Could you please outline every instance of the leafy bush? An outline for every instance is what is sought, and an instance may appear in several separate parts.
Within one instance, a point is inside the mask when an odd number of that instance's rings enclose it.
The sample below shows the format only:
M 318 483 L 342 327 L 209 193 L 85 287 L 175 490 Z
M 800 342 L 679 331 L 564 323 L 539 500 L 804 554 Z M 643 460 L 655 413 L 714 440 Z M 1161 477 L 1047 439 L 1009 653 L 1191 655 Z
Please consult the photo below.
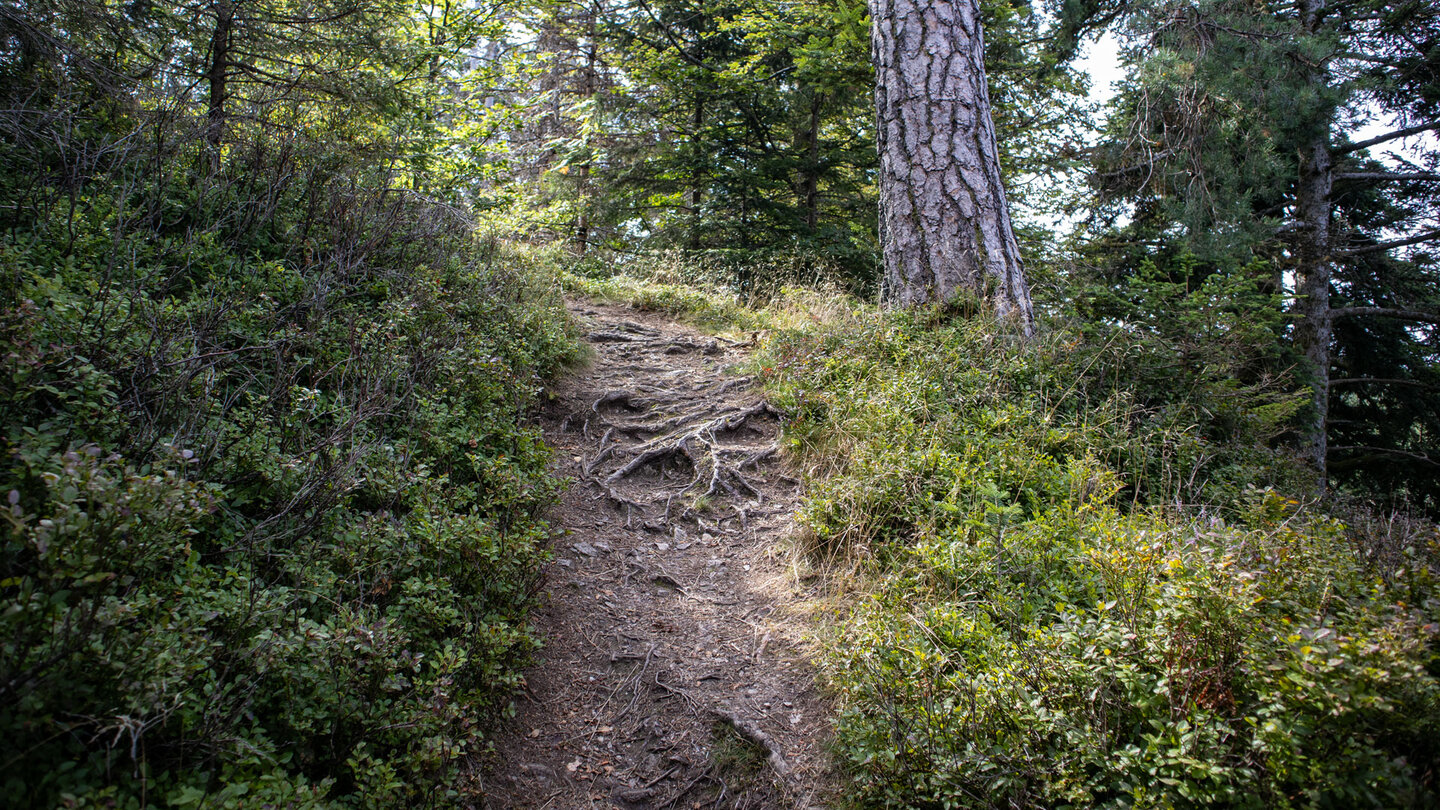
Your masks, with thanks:
M 1002 545 L 953 536 L 919 542 L 910 565 L 859 610 L 835 666 L 846 707 L 841 742 L 870 803 L 885 806 L 1416 806 L 1433 802 L 1440 708 L 1433 653 L 1440 606 L 1434 598 L 1435 537 L 1413 567 L 1389 582 L 1347 562 L 1344 538 L 1335 524 L 1255 528 L 1120 515 L 1102 506 L 1079 512 L 1063 508 L 1005 534 Z M 1419 593 L 1419 606 L 1399 597 Z
M 546 529 L 537 516 L 556 490 L 545 469 L 549 453 L 525 418 L 543 379 L 578 357 L 559 298 L 515 270 L 526 260 L 504 246 L 475 240 L 446 210 L 393 191 L 386 179 L 331 153 L 328 162 L 304 163 L 263 191 L 279 200 L 269 215 L 243 227 L 216 213 L 248 210 L 238 182 L 153 186 L 127 202 L 106 175 L 0 235 L 6 278 L 0 317 L 0 408 L 7 416 L 0 479 L 6 519 L 0 551 L 0 802 L 8 806 L 410 806 L 457 803 L 462 757 L 485 746 L 485 730 L 506 708 L 536 638 L 528 623 Z M 268 171 L 276 157 L 258 147 L 234 172 Z M 136 211 L 171 204 L 160 227 Z
M 1439 536 L 1433 526 L 1414 525 L 1399 542 L 1358 544 L 1343 523 L 1275 493 L 1306 491 L 1307 473 L 1271 443 L 1297 410 L 1297 396 L 1286 378 L 1246 377 L 1232 366 L 1254 358 L 1244 322 L 1214 337 L 1236 343 L 1191 370 L 1169 368 L 1185 329 L 1092 328 L 1087 336 L 1058 325 L 1033 342 L 1017 341 L 986 318 L 944 319 L 933 313 L 883 315 L 857 307 L 835 322 L 778 331 L 757 363 L 778 404 L 793 413 L 787 440 L 812 477 L 802 515 L 815 553 L 857 561 L 868 583 L 829 647 L 827 670 L 842 703 L 837 750 L 856 780 L 856 806 L 912 807 L 1217 806 L 1421 806 L 1436 802 L 1440 733 Z M 1225 319 L 1203 316 L 1209 328 L 1224 329 Z

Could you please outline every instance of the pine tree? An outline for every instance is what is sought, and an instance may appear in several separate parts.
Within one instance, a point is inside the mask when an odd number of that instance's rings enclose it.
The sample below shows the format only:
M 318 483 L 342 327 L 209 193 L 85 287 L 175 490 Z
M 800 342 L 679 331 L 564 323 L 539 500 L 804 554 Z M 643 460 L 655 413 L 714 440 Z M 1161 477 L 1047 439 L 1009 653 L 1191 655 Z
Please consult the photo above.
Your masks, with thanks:
M 1330 434 L 1351 430 L 1328 419 L 1337 397 L 1353 399 L 1362 389 L 1346 381 L 1333 393 L 1332 375 L 1354 373 L 1336 361 L 1371 354 L 1367 347 L 1337 341 L 1390 341 L 1392 357 L 1425 355 L 1415 344 L 1432 340 L 1437 284 L 1427 246 L 1440 237 L 1435 221 L 1439 174 L 1432 171 L 1437 155 L 1415 136 L 1436 129 L 1437 52 L 1440 12 L 1431 4 L 1340 3 L 1306 0 L 1293 4 L 1258 4 L 1208 0 L 1201 2 L 1156 2 L 1127 5 L 1132 73 L 1105 143 L 1097 150 L 1094 177 L 1102 207 L 1148 227 L 1157 245 L 1179 245 L 1215 263 L 1243 264 L 1258 256 L 1275 269 L 1271 286 L 1293 292 L 1289 340 L 1308 366 L 1311 405 L 1301 440 L 1302 450 L 1315 467 L 1322 489 L 1333 462 L 1352 479 L 1383 459 L 1415 470 L 1436 465 L 1435 418 L 1411 409 L 1409 429 L 1390 435 L 1395 444 L 1330 446 Z M 1425 153 L 1418 161 L 1397 167 L 1374 159 L 1370 151 L 1402 141 Z M 1360 140 L 1351 133 L 1375 120 L 1396 122 L 1393 131 Z M 1396 272 L 1410 267 L 1410 284 L 1365 281 L 1367 274 Z M 1400 389 L 1424 390 L 1399 381 L 1386 396 L 1406 398 Z M 1364 377 L 1411 380 L 1404 370 Z M 1380 319 L 1395 319 L 1411 325 L 1390 329 Z
M 1028 333 L 1034 317 L 1003 184 L 984 68 L 979 5 L 975 2 L 933 5 L 912 0 L 873 0 L 871 11 L 873 26 L 872 49 L 876 67 L 876 100 L 880 179 L 881 235 L 884 259 L 884 296 L 891 305 L 906 306 L 945 302 L 965 290 L 990 300 L 1003 317 L 1014 318 Z

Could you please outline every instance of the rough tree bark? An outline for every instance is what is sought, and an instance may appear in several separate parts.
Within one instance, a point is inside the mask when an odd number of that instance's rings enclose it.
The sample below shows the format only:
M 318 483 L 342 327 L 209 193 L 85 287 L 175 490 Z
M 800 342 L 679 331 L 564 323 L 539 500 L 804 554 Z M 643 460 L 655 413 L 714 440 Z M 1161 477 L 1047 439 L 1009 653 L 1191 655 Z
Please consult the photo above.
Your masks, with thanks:
M 806 150 L 806 163 L 803 168 L 800 195 L 803 200 L 806 228 L 809 233 L 814 234 L 818 228 L 819 210 L 820 140 L 819 136 L 820 118 L 823 109 L 824 97 L 819 91 L 811 91 L 808 120 L 806 128 L 802 134 L 801 140 Z
M 1332 328 L 1330 303 L 1331 269 L 1334 160 L 1330 145 L 1331 125 L 1328 121 L 1302 156 L 1297 188 L 1296 215 L 1299 225 L 1296 249 L 1296 309 L 1299 316 L 1294 328 L 1294 341 L 1311 365 L 1312 414 L 1305 436 L 1305 451 L 1318 474 L 1318 489 L 1323 492 L 1327 486 L 1327 429 Z M 1301 0 L 1302 23 L 1307 33 L 1314 34 L 1320 27 L 1324 11 L 1324 0 Z M 1309 70 L 1309 81 L 1318 88 L 1329 82 L 1325 65 L 1316 65 Z
M 218 152 L 213 149 L 221 142 L 226 121 L 227 82 L 231 65 L 231 40 L 234 21 L 234 6 L 232 0 L 217 0 L 214 6 L 216 20 L 210 44 L 209 64 L 206 73 L 209 92 L 207 111 L 206 141 L 212 148 L 212 159 L 218 161 Z
M 948 301 L 959 290 L 968 290 L 991 301 L 1000 315 L 1018 322 L 1027 334 L 1032 330 L 1032 307 L 999 170 L 998 152 L 985 79 L 978 0 L 870 0 L 880 172 L 880 221 L 884 268 L 882 295 L 887 305 L 905 307 Z
M 690 135 L 690 158 L 691 162 L 689 184 L 689 232 L 687 238 L 687 247 L 694 252 L 701 248 L 702 210 L 704 188 L 703 182 L 704 176 L 702 166 L 705 160 L 702 137 L 705 120 L 706 98 L 704 93 L 697 88 L 693 100 L 692 129 Z
M 1302 227 L 1301 238 L 1296 247 L 1296 308 L 1299 318 L 1295 325 L 1294 340 L 1310 363 L 1313 375 L 1311 381 L 1312 411 L 1305 439 L 1306 453 L 1319 475 L 1319 489 L 1326 488 L 1327 426 L 1329 395 L 1330 349 L 1332 334 L 1330 299 L 1331 269 L 1331 236 L 1333 163 L 1328 144 L 1322 140 L 1314 143 L 1302 162 L 1297 197 L 1297 214 Z

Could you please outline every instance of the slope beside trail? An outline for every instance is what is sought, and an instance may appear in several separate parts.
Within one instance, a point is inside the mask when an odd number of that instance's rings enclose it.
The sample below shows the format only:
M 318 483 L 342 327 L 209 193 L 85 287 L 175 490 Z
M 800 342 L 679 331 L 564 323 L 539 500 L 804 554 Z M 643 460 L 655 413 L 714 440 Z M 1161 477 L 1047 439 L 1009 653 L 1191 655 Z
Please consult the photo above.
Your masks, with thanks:
M 541 416 L 545 437 L 557 452 L 556 471 L 571 483 L 551 518 L 564 533 L 552 542 L 547 603 L 535 616 L 545 642 L 512 722 L 497 740 L 484 787 L 490 808 L 819 808 L 828 803 L 828 707 L 816 689 L 814 672 L 800 652 L 794 608 L 802 594 L 776 544 L 788 536 L 799 488 L 778 459 L 779 416 L 734 368 L 746 359 L 746 346 L 621 306 L 581 302 L 571 305 L 597 355 L 592 365 L 564 382 Z

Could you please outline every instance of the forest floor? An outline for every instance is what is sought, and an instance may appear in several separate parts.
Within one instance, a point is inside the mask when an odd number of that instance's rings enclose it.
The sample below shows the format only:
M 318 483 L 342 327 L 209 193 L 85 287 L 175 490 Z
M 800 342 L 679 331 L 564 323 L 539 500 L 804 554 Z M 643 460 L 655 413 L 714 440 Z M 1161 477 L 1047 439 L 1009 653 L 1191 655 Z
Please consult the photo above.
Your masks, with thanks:
M 594 363 L 561 382 L 540 418 L 547 441 L 557 452 L 555 472 L 571 483 L 550 518 L 563 532 L 552 543 L 547 602 L 535 617 L 545 642 L 513 719 L 497 739 L 483 788 L 490 808 L 816 808 L 830 805 L 836 781 L 826 752 L 831 714 L 803 648 L 807 587 L 795 574 L 787 550 L 800 484 L 789 476 L 778 451 L 779 417 L 737 369 L 748 357 L 746 344 L 702 333 L 659 316 L 616 305 L 581 301 L 570 305 L 595 352 Z

